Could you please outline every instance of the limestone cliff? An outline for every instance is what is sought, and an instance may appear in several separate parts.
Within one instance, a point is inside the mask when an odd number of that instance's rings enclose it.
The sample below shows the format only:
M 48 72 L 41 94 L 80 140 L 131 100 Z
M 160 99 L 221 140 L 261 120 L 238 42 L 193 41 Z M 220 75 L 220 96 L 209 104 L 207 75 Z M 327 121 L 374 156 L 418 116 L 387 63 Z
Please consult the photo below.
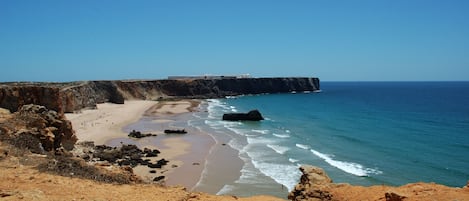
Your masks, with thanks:
M 180 98 L 218 98 L 237 95 L 248 94 L 277 93 L 285 93 L 295 91 L 315 91 L 320 89 L 319 78 L 296 77 L 294 78 L 256 78 L 224 79 L 195 79 L 173 80 L 143 80 L 121 81 L 88 81 L 68 83 L 4 83 L 0 85 L 0 107 L 8 109 L 13 112 L 23 105 L 28 104 L 36 104 L 45 106 L 60 113 L 76 111 L 85 108 L 95 108 L 97 103 L 109 102 L 122 104 L 127 99 L 157 100 L 157 99 L 173 97 Z

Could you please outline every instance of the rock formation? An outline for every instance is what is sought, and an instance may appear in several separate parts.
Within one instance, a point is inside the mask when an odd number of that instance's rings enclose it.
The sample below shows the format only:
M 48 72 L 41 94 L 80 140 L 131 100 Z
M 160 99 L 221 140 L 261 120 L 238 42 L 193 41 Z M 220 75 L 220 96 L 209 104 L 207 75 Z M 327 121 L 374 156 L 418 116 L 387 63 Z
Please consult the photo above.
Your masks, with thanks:
M 228 121 L 257 121 L 264 120 L 264 119 L 261 114 L 258 110 L 252 110 L 247 113 L 228 113 L 223 115 L 222 119 Z
M 246 94 L 279 93 L 285 93 L 295 91 L 315 91 L 320 89 L 319 78 L 296 77 L 294 78 L 261 78 L 217 79 L 197 79 L 175 80 L 145 80 L 123 81 L 91 81 L 64 83 L 4 83 L 0 84 L 0 108 L 6 108 L 13 112 L 17 111 L 22 105 L 29 104 L 33 104 L 42 105 L 59 113 L 72 112 L 85 108 L 94 108 L 99 103 L 108 102 L 122 104 L 127 99 L 154 100 L 171 97 L 181 98 L 221 98 L 227 96 L 232 96 Z
M 351 201 L 372 200 L 400 201 L 425 200 L 469 200 L 469 185 L 462 188 L 454 188 L 432 183 L 413 183 L 397 187 L 381 185 L 369 186 L 370 187 L 358 186 L 342 183 L 333 183 L 332 181 L 322 169 L 314 166 L 305 165 L 300 167 L 302 174 L 300 181 L 290 193 L 287 198 L 293 201 L 310 201 L 331 200 L 336 201 L 347 200 Z
M 46 107 L 37 105 L 30 104 L 28 105 L 24 105 L 16 112 L 12 114 L 12 118 L 2 123 L 2 138 L 14 145 L 21 147 L 27 148 L 34 153 L 43 153 L 53 151 L 63 147 L 67 150 L 73 149 L 74 145 L 77 140 L 70 121 L 66 120 L 64 116 L 52 110 L 48 110 Z
M 289 193 L 288 198 L 293 201 L 309 200 L 313 201 L 316 200 L 320 201 L 321 200 L 332 200 L 332 195 L 328 191 L 323 189 L 323 187 L 328 185 L 332 183 L 332 178 L 331 180 L 324 170 L 318 167 L 308 165 L 304 165 L 299 168 L 302 173 L 299 184 L 297 184 L 293 190 Z

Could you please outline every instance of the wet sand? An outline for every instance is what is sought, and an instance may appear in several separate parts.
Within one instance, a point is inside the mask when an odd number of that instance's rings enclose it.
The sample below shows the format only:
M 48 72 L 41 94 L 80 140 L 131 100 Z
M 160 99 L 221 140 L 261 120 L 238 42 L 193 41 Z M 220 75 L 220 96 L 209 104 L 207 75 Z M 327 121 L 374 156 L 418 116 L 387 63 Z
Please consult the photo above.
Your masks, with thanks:
M 221 145 L 225 142 L 216 142 L 210 135 L 190 126 L 184 128 L 188 133 L 183 135 L 179 134 L 168 135 L 163 133 L 163 129 L 182 129 L 180 125 L 187 125 L 187 122 L 193 119 L 192 112 L 197 112 L 200 100 L 183 100 L 179 101 L 127 101 L 122 105 L 106 103 L 98 105 L 97 110 L 86 110 L 73 114 L 65 114 L 72 123 L 79 141 L 93 141 L 97 144 L 104 144 L 117 147 L 121 144 L 135 144 L 142 148 L 148 148 L 161 150 L 156 160 L 164 158 L 170 162 L 161 169 L 157 169 L 157 174 L 149 173 L 150 168 L 139 166 L 134 168 L 134 172 L 149 182 L 155 177 L 162 175 L 166 177 L 165 185 L 180 185 L 189 190 L 217 193 L 226 183 L 232 182 L 239 177 L 243 163 L 237 156 L 237 151 L 228 146 Z M 134 129 L 146 133 L 150 132 L 159 136 L 133 139 L 127 137 L 128 132 Z

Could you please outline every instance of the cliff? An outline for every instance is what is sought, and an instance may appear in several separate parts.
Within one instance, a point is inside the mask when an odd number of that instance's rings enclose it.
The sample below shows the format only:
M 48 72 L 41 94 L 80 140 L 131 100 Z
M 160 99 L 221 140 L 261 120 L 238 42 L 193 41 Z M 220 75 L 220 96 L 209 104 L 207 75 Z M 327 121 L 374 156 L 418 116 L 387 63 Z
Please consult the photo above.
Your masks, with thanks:
M 65 83 L 4 83 L 0 85 L 0 107 L 8 109 L 13 112 L 17 111 L 22 105 L 29 104 L 35 104 L 45 106 L 60 113 L 76 111 L 85 108 L 94 108 L 99 103 L 109 102 L 121 104 L 127 99 L 155 100 L 174 97 L 175 98 L 221 98 L 227 96 L 232 96 L 246 94 L 279 93 L 285 93 L 295 91 L 315 91 L 320 89 L 319 78 L 294 77 L 296 78 L 272 78 L 206 79 L 166 80 L 146 80 L 124 81 L 89 81 Z

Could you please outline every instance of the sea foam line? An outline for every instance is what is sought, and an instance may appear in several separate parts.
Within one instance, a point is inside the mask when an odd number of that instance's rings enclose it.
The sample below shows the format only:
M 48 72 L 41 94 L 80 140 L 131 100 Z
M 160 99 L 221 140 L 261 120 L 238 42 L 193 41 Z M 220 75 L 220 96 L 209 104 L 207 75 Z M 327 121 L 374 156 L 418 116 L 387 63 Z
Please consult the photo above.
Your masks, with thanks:
M 276 152 L 283 155 L 283 154 L 289 150 L 290 150 L 290 148 L 278 145 L 273 145 L 269 144 L 266 146 L 272 149 Z
M 311 148 L 309 145 L 299 144 L 297 142 L 296 147 L 307 150 Z
M 279 138 L 289 138 L 290 136 L 291 135 L 285 134 L 279 134 L 273 133 L 273 135 Z
M 355 163 L 351 162 L 347 162 L 335 160 L 330 156 L 326 154 L 321 153 L 313 149 L 309 150 L 317 156 L 322 159 L 323 159 L 329 164 L 347 173 L 362 177 L 366 177 L 370 175 L 371 174 L 382 174 L 382 172 L 378 170 L 370 168 L 366 168 L 360 164 Z
M 264 130 L 252 129 L 251 131 L 258 133 L 264 134 L 268 134 L 269 132 L 269 130 Z

